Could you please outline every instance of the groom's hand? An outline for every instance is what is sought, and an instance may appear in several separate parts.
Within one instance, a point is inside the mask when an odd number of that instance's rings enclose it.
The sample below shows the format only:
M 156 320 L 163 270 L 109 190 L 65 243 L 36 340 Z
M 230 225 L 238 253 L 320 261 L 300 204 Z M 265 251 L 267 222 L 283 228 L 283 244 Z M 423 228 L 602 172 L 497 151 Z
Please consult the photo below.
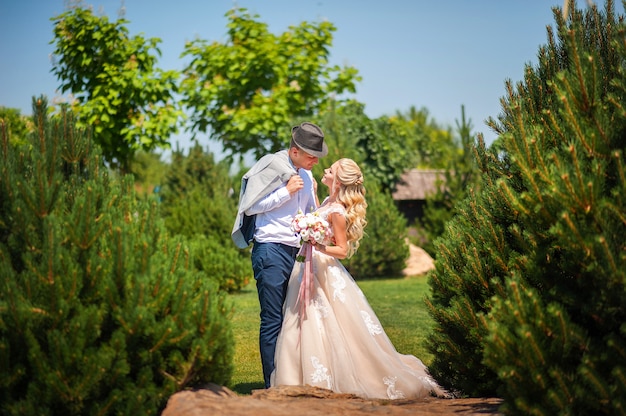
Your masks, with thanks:
M 286 186 L 286 187 L 288 191 L 292 196 L 294 194 L 304 187 L 304 182 L 301 176 L 296 174 L 291 177 L 288 182 Z

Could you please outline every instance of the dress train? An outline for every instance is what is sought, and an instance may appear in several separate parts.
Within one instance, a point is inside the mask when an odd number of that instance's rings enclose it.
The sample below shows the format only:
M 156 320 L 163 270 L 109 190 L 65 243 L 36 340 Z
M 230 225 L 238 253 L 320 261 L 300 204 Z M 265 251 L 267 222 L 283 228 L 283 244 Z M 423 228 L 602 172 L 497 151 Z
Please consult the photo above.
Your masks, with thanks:
M 310 298 L 306 305 L 301 305 L 298 294 L 305 263 L 297 262 L 292 272 L 284 308 L 284 321 L 277 343 L 275 359 L 276 368 L 271 377 L 271 385 L 309 385 L 325 388 L 340 393 L 351 393 L 363 398 L 382 399 L 403 399 L 418 398 L 434 395 L 444 397 L 449 396 L 428 373 L 425 365 L 417 357 L 397 352 L 363 293 L 352 277 L 337 258 L 312 250 L 313 283 Z M 301 306 L 305 308 L 305 316 L 301 319 Z

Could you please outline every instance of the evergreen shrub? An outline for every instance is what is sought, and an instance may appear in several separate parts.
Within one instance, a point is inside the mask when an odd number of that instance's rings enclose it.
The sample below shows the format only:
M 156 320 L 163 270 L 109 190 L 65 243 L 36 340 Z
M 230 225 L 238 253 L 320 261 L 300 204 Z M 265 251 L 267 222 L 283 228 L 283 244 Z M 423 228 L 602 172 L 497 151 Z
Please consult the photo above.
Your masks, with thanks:
M 205 279 L 190 266 L 190 256 L 184 238 L 168 238 L 155 204 L 135 197 L 132 177 L 113 178 L 103 164 L 101 154 L 85 131 L 76 129 L 71 112 L 63 110 L 56 117 L 48 117 L 46 99 L 33 99 L 35 130 L 27 145 L 17 147 L 9 144 L 4 130 L 0 150 L 0 414 L 12 415 L 160 414 L 170 395 L 184 388 L 210 382 L 227 385 L 232 374 L 233 336 L 229 321 L 232 311 L 226 298 L 213 281 Z
M 367 192 L 366 197 L 368 205 L 366 218 L 368 223 L 365 229 L 365 235 L 358 250 L 353 257 L 342 262 L 356 280 L 380 277 L 401 277 L 409 255 L 409 247 L 407 243 L 407 226 L 405 217 L 400 213 L 389 192 L 381 191 L 374 181 L 369 181 L 366 186 Z M 367 171 L 364 175 L 368 182 Z
M 526 67 L 524 80 L 514 89 L 509 82 L 499 122 L 490 121 L 500 136 L 492 148 L 478 147 L 478 162 L 483 175 L 483 189 L 465 202 L 439 243 L 438 265 L 430 280 L 433 292 L 429 305 L 437 326 L 429 341 L 435 359 L 430 369 L 448 383 L 472 395 L 496 393 L 503 398 L 505 414 L 561 415 L 626 414 L 626 228 L 626 69 L 626 29 L 623 16 L 615 17 L 613 2 L 608 0 L 603 13 L 593 5 L 583 12 L 570 0 L 566 17 L 555 7 L 556 37 L 549 28 L 548 44 L 540 49 L 538 68 Z
M 212 154 L 203 150 L 201 146 L 195 145 L 186 156 L 182 151 L 175 151 L 161 191 L 161 207 L 168 229 L 172 234 L 185 236 L 191 241 L 193 265 L 205 278 L 215 280 L 221 289 L 229 292 L 238 291 L 248 284 L 253 275 L 250 258 L 250 251 L 238 249 L 231 240 L 232 226 L 236 215 L 238 202 L 229 172 L 229 166 L 225 161 L 216 163 Z

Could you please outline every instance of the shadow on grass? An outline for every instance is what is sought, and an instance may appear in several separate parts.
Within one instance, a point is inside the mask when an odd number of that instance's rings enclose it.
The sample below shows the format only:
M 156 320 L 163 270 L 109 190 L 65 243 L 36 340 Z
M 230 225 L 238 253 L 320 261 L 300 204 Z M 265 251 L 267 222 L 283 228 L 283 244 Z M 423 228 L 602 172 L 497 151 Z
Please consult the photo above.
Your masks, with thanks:
M 233 391 L 239 395 L 250 395 L 253 389 L 254 390 L 263 389 L 265 384 L 261 381 L 258 382 L 250 383 L 240 383 L 235 385 L 231 388 L 232 390 Z

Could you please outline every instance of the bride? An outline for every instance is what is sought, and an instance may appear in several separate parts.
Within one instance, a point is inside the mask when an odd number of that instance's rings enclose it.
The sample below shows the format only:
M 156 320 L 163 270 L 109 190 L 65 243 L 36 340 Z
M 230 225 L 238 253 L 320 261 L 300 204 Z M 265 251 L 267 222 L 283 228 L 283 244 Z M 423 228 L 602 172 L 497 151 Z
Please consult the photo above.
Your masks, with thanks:
M 321 182 L 329 188 L 329 195 L 315 213 L 329 224 L 321 243 L 304 243 L 302 253 L 308 254 L 306 260 L 296 263 L 291 275 L 284 307 L 284 318 L 275 353 L 275 369 L 271 376 L 271 385 L 310 385 L 328 389 L 338 393 L 348 393 L 371 399 L 402 399 L 419 398 L 431 395 L 448 396 L 428 373 L 422 361 L 414 356 L 400 354 L 390 341 L 376 315 L 355 281 L 339 260 L 351 256 L 358 248 L 367 223 L 365 216 L 367 206 L 361 170 L 353 160 L 342 158 L 325 170 Z

